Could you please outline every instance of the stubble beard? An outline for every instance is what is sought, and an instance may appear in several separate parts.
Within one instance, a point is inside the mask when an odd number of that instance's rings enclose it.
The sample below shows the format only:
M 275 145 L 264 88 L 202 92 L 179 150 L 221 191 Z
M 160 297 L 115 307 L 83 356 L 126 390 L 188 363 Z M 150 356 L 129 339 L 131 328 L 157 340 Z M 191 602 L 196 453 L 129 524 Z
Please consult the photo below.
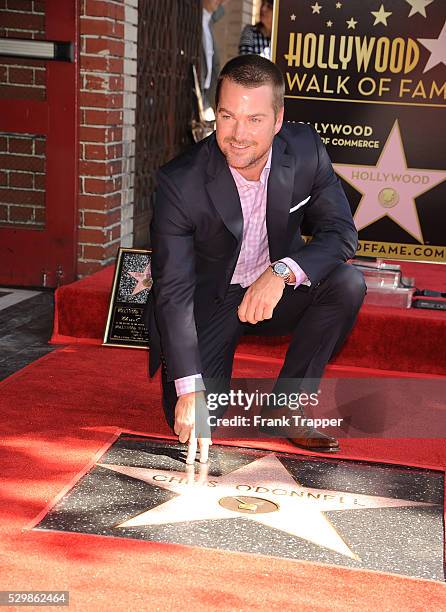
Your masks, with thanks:
M 233 154 L 229 149 L 231 145 L 231 142 L 226 142 L 226 146 L 223 152 L 229 166 L 233 168 L 238 170 L 249 169 L 253 168 L 260 164 L 262 161 L 266 161 L 267 155 L 268 155 L 269 147 L 266 150 L 256 154 L 253 152 L 249 158 L 243 160 L 238 158 L 237 155 Z M 255 145 L 257 143 L 248 143 L 251 145 Z M 236 143 L 239 144 L 244 144 L 242 143 Z

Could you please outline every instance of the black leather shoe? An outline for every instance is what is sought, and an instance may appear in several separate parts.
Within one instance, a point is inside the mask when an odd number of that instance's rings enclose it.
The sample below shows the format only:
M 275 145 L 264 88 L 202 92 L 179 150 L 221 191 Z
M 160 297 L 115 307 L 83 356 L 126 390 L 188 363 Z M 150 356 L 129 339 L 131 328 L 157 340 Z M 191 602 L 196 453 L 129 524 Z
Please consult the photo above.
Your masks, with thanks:
M 312 427 L 305 427 L 297 428 L 293 433 L 293 437 L 287 439 L 296 446 L 310 451 L 330 453 L 339 451 L 340 447 L 337 439 L 322 432 Z
M 282 408 L 266 409 L 261 411 L 262 423 L 259 428 L 264 433 L 287 438 L 294 445 L 309 451 L 326 453 L 330 453 L 339 451 L 339 443 L 337 439 L 324 433 L 309 425 L 293 425 L 293 417 L 298 416 L 302 419 L 306 418 L 303 409 L 300 407 L 294 410 L 287 407 Z

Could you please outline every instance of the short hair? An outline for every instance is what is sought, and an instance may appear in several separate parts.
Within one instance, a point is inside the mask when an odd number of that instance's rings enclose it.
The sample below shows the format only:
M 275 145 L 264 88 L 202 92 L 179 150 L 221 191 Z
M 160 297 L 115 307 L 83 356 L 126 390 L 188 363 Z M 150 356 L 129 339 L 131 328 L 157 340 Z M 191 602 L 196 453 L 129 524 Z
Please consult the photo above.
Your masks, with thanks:
M 269 60 L 259 55 L 251 54 L 247 54 L 238 56 L 228 61 L 221 71 L 217 82 L 215 100 L 217 109 L 222 84 L 225 79 L 229 80 L 248 88 L 255 88 L 267 84 L 271 85 L 273 92 L 273 107 L 276 117 L 284 104 L 285 82 L 282 74 L 277 66 Z

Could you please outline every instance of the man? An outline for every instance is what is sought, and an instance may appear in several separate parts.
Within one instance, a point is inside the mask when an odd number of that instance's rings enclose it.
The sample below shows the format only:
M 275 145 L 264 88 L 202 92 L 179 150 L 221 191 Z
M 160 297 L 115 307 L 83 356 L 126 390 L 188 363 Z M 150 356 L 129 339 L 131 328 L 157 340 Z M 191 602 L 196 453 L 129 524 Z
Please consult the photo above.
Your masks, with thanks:
M 218 50 L 215 41 L 213 31 L 214 24 L 223 16 L 225 11 L 224 6 L 225 2 L 221 0 L 203 0 L 202 21 L 202 46 L 201 69 L 201 90 L 205 109 L 214 106 L 214 102 L 216 85 L 220 69 L 220 64 L 218 54 Z
M 230 380 L 234 353 L 239 338 L 244 333 L 281 335 L 291 333 L 291 340 L 277 383 L 295 378 L 304 390 L 307 381 L 319 380 L 331 355 L 339 349 L 354 323 L 365 293 L 364 277 L 345 261 L 355 254 L 357 235 L 347 200 L 320 139 L 313 128 L 305 124 L 283 124 L 284 80 L 278 68 L 267 59 L 254 55 L 243 55 L 229 61 L 219 76 L 216 97 L 216 132 L 161 168 L 158 177 L 158 190 L 151 229 L 153 251 L 152 266 L 154 303 L 149 310 L 151 325 L 150 374 L 155 372 L 162 354 L 163 402 L 167 418 L 182 442 L 189 442 L 188 461 L 194 461 L 198 433 L 194 429 L 194 409 L 204 403 L 202 378 Z M 295 444 L 312 451 L 338 450 L 338 441 L 312 428 L 301 427 L 291 439 Z M 301 237 L 301 225 L 304 220 L 313 238 L 307 245 Z M 202 461 L 207 460 L 208 442 L 203 436 L 199 441 Z

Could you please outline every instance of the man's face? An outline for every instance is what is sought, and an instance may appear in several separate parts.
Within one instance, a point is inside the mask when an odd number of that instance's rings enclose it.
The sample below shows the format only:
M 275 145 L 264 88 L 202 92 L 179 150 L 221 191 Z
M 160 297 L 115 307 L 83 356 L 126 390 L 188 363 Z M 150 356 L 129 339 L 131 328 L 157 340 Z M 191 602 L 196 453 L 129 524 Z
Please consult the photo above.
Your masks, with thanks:
M 247 88 L 228 79 L 224 79 L 221 86 L 216 119 L 216 134 L 217 142 L 229 165 L 237 170 L 248 179 L 257 180 L 266 160 L 274 137 L 281 128 L 283 121 L 283 109 L 275 116 L 273 105 L 273 91 L 271 86 L 267 84 L 254 88 Z
M 273 13 L 273 7 L 269 4 L 267 2 L 263 2 L 260 9 L 260 19 L 263 24 L 270 30 L 272 29 Z

